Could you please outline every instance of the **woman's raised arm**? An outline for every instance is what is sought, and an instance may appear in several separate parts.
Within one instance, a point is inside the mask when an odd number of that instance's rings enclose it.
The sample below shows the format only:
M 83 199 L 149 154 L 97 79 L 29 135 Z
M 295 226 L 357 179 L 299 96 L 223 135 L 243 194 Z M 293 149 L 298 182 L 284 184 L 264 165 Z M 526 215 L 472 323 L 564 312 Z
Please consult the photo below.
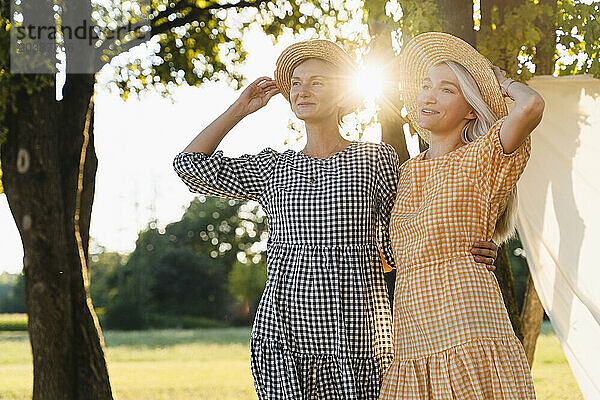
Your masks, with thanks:
M 527 138 L 536 126 L 540 123 L 545 105 L 544 101 L 540 94 L 526 85 L 506 77 L 504 71 L 494 65 L 492 68 L 500 84 L 503 94 L 515 101 L 514 107 L 507 116 L 500 130 L 500 140 L 505 154 L 509 154 L 515 151 Z

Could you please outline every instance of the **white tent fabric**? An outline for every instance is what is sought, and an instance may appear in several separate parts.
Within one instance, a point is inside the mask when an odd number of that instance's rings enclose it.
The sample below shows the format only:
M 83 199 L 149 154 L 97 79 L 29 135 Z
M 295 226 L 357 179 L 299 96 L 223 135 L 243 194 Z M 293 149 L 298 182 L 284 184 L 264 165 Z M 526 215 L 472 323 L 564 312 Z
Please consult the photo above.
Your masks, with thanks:
M 532 156 L 518 186 L 519 196 L 518 227 L 537 292 L 559 339 L 567 359 L 585 399 L 600 399 L 600 80 L 585 76 L 566 77 L 536 77 L 528 83 L 545 98 L 546 108 L 542 122 L 532 135 Z

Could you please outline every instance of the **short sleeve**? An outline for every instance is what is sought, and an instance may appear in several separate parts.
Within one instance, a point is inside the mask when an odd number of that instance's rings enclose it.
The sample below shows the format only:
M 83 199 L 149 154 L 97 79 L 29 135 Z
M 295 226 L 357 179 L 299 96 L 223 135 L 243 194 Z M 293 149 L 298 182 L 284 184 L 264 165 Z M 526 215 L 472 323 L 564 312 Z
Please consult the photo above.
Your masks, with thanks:
M 477 139 L 474 143 L 476 147 L 476 165 L 478 180 L 488 191 L 490 201 L 495 200 L 502 202 L 509 194 L 516 185 L 525 168 L 530 156 L 531 148 L 531 140 L 530 136 L 513 152 L 509 154 L 505 154 L 500 139 L 500 130 L 506 117 L 504 117 L 496 122 L 490 129 L 489 133 Z
M 383 259 L 389 268 L 395 268 L 394 258 L 390 238 L 389 227 L 392 208 L 393 210 L 397 190 L 399 175 L 399 158 L 394 148 L 390 145 L 382 142 L 378 148 L 377 159 L 377 209 L 377 218 L 378 222 L 377 237 L 377 243 Z
M 255 155 L 244 155 L 236 158 L 224 157 L 222 151 L 217 151 L 210 155 L 199 153 L 184 152 L 177 155 L 173 162 L 174 169 L 178 175 L 187 186 L 191 192 L 199 193 L 214 196 L 245 200 L 258 200 L 262 194 L 272 173 L 280 153 L 268 148 Z

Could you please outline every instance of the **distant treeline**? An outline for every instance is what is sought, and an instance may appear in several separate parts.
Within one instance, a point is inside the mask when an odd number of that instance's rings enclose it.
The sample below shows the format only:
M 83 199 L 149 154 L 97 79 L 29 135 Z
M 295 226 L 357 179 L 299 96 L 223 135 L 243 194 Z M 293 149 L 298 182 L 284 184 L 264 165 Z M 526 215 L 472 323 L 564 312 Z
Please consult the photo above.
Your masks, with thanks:
M 262 251 L 266 237 L 266 219 L 255 203 L 243 203 L 231 200 L 201 196 L 192 201 L 179 222 L 172 223 L 160 230 L 153 221 L 139 234 L 134 251 L 128 255 L 106 252 L 91 255 L 89 268 L 91 297 L 103 327 L 110 329 L 133 329 L 175 327 L 196 327 L 232 324 L 250 324 L 266 280 L 266 266 Z
M 153 221 L 139 234 L 134 251 L 127 255 L 112 252 L 100 251 L 90 255 L 89 271 L 90 281 L 90 295 L 103 329 L 190 328 L 251 323 L 266 280 L 265 246 L 266 234 L 266 219 L 256 203 L 243 203 L 231 200 L 201 196 L 193 200 L 181 219 L 160 229 Z M 0 313 L 22 313 L 26 311 L 24 297 L 24 284 L 22 275 L 5 273 L 0 276 Z M 528 277 L 525 255 L 518 238 L 512 240 L 508 247 L 518 305 L 522 303 Z
M 0 313 L 25 313 L 26 311 L 24 289 L 24 280 L 22 274 L 12 274 L 4 272 L 5 273 L 0 274 Z
M 90 295 L 103 329 L 133 329 L 179 327 L 188 328 L 251 323 L 266 280 L 266 265 L 264 257 L 266 234 L 266 219 L 256 203 L 243 203 L 231 200 L 201 196 L 192 201 L 180 220 L 161 229 L 153 221 L 139 234 L 134 251 L 127 255 L 104 251 L 89 254 Z M 0 313 L 25 313 L 23 275 L 3 273 L 0 277 Z

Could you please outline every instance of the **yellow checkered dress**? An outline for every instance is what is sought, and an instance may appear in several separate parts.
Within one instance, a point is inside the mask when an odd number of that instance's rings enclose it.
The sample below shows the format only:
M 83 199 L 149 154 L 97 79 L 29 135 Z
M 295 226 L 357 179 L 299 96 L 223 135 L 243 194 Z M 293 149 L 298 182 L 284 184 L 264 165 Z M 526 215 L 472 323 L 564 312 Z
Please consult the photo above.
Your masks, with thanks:
M 475 263 L 470 251 L 473 242 L 484 239 L 491 240 L 497 218 L 526 164 L 530 153 L 530 139 L 509 155 L 504 154 L 499 138 L 502 118 L 491 128 L 489 133 L 466 145 L 435 159 L 424 160 L 422 154 L 406 162 L 400 170 L 398 193 L 391 218 L 390 231 L 397 269 L 394 304 L 394 359 L 383 379 L 379 399 L 535 399 L 535 394 L 529 368 L 522 345 L 514 334 L 495 276 L 484 265 Z

